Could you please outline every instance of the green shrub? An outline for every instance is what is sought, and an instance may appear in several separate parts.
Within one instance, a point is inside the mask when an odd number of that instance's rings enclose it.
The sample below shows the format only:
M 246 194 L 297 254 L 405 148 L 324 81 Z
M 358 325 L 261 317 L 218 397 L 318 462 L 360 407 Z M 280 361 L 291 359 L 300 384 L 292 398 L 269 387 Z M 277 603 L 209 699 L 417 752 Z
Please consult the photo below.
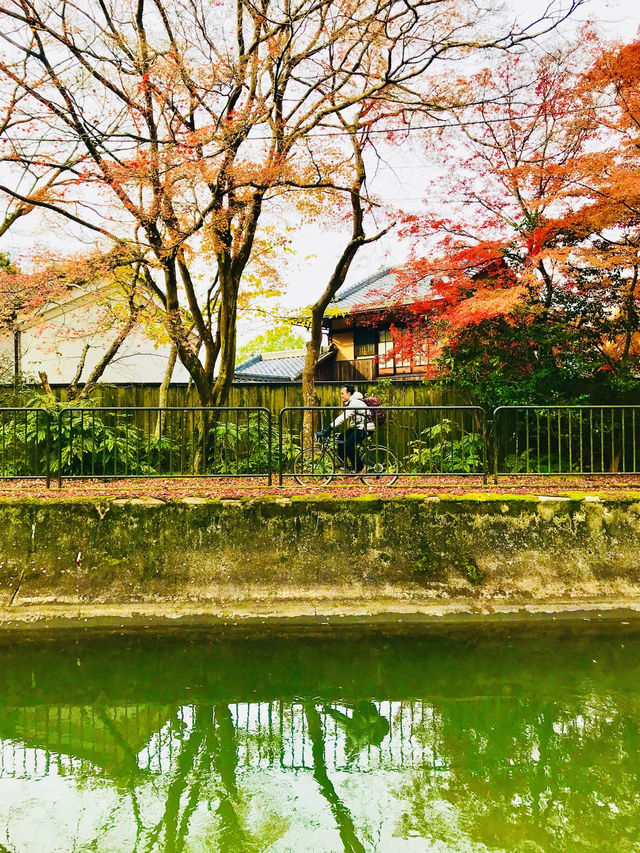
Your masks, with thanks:
M 54 403 L 41 395 L 30 399 L 31 408 L 15 413 L 4 413 L 0 422 L 0 477 L 44 475 L 48 457 L 50 474 L 75 475 L 152 475 L 165 469 L 171 453 L 177 453 L 176 445 L 167 438 L 144 434 L 130 419 L 110 418 L 109 414 L 96 411 L 86 404 L 67 412 L 60 418 L 60 412 L 66 406 L 62 403 Z
M 439 471 L 450 473 L 468 473 L 481 472 L 483 465 L 483 442 L 481 434 L 465 432 L 459 424 L 449 419 L 445 419 L 420 431 L 418 437 L 409 441 L 409 453 L 405 458 L 407 470 L 415 473 Z
M 208 473 L 227 474 L 249 474 L 264 475 L 269 473 L 269 454 L 271 454 L 271 469 L 275 470 L 278 463 L 279 447 L 277 430 L 269 430 L 267 421 L 261 413 L 251 412 L 244 421 L 221 420 L 208 430 L 207 451 L 207 469 Z M 295 437 L 283 436 L 282 454 L 284 464 L 290 466 L 293 458 L 301 449 Z

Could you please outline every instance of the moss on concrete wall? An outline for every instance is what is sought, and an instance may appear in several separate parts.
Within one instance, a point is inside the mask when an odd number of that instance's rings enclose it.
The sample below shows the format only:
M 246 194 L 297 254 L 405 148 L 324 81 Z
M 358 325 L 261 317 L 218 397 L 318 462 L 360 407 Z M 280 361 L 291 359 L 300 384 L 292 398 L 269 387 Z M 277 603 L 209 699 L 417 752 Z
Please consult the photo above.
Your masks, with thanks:
M 476 601 L 634 599 L 640 595 L 640 495 L 628 495 L 617 500 L 580 495 L 559 497 L 466 495 L 438 497 L 414 496 L 394 499 L 317 497 L 232 500 L 187 499 L 171 503 L 153 500 L 80 500 L 0 502 L 0 609 L 40 605 L 47 602 L 75 603 L 152 602 L 231 602 L 246 599 L 280 601 L 296 599 L 356 601 L 381 599 L 396 601 L 471 599 Z

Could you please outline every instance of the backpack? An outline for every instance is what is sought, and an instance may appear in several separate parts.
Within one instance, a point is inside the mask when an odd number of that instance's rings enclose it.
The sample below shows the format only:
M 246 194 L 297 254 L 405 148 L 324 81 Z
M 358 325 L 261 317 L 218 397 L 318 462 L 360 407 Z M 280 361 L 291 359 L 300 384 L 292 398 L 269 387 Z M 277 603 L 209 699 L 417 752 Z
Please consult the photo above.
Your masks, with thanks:
M 384 425 L 386 422 L 387 416 L 386 412 L 380 409 L 381 404 L 378 398 L 373 396 L 363 398 L 363 402 L 368 406 L 367 421 L 374 424 L 376 427 Z

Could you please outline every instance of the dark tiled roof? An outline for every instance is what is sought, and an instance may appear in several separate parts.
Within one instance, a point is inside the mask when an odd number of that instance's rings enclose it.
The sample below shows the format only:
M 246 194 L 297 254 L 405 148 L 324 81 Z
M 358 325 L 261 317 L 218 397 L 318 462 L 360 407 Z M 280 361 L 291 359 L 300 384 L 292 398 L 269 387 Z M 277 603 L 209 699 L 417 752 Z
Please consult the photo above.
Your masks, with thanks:
M 276 359 L 263 360 L 261 355 L 256 355 L 236 367 L 236 378 L 249 378 L 253 380 L 290 381 L 296 379 L 303 370 L 305 355 L 293 355 Z
M 426 278 L 421 279 L 415 283 L 408 284 L 401 288 L 394 269 L 384 269 L 354 285 L 344 286 L 339 289 L 329 307 L 341 313 L 349 313 L 354 310 L 382 307 L 396 303 L 407 303 L 427 295 L 430 289 L 430 281 Z
M 272 382 L 280 382 L 295 381 L 301 378 L 306 355 L 305 350 L 295 350 L 287 352 L 258 354 L 251 357 L 236 367 L 234 381 L 239 382 L 253 382 L 257 381 Z M 322 353 L 319 362 L 333 355 L 332 351 Z

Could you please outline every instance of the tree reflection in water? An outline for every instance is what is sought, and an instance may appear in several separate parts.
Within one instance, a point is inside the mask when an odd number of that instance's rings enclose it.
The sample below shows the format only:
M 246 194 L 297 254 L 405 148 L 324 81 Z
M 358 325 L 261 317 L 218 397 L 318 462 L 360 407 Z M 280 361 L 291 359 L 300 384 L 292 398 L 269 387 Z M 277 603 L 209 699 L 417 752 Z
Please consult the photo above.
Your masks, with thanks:
M 638 769 L 640 696 L 586 694 L 561 704 L 538 697 L 479 697 L 466 701 L 439 700 L 433 708 L 440 722 L 440 750 L 450 770 L 446 775 L 413 772 L 401 792 L 408 806 L 402 818 L 403 834 L 434 835 L 433 802 L 448 803 L 456 817 L 454 829 L 492 849 L 515 851 L 610 851 L 615 837 L 615 851 L 638 851 L 640 843 L 640 788 Z M 443 828 L 441 840 L 449 840 Z
M 308 703 L 305 707 L 309 738 L 312 744 L 313 766 L 313 775 L 318 784 L 318 788 L 329 805 L 336 822 L 345 853 L 365 853 L 365 848 L 358 839 L 351 814 L 340 799 L 328 775 L 325 757 L 325 744 L 322 724 L 319 713 L 314 705 Z
M 637 778 L 640 641 L 635 634 L 629 637 L 499 638 L 452 638 L 356 643 L 295 643 L 126 646 L 0 649 L 0 850 L 31 851 L 39 830 L 25 822 L 19 825 L 5 793 L 13 782 L 28 782 L 36 802 L 39 781 L 63 778 L 68 802 L 88 788 L 95 803 L 103 789 L 108 809 L 94 809 L 92 837 L 61 838 L 57 849 L 132 850 L 141 853 L 192 851 L 332 850 L 351 852 L 399 850 L 419 838 L 448 850 L 589 851 L 614 849 L 627 853 L 640 847 L 640 784 Z M 81 653 L 83 667 L 68 666 Z

